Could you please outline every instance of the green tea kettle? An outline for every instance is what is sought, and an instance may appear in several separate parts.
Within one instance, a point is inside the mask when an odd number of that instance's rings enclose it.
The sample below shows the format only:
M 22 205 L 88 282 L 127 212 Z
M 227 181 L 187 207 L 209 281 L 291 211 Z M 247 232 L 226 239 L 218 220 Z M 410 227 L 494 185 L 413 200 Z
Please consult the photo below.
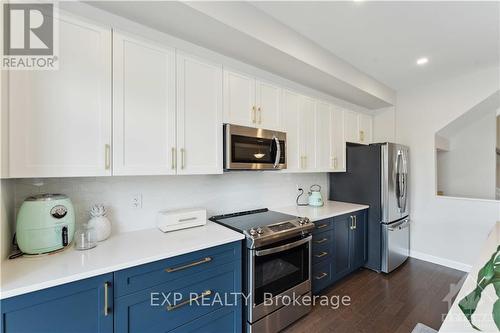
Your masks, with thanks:
M 309 194 L 308 202 L 309 206 L 320 207 L 324 205 L 324 202 L 321 193 L 321 186 L 317 184 L 315 184 L 311 186 L 308 194 Z

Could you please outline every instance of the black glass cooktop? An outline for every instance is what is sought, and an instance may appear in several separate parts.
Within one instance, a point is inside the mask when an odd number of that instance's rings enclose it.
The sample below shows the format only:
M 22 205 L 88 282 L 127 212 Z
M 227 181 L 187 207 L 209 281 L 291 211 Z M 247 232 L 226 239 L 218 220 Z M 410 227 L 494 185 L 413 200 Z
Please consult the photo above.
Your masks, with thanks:
M 248 230 L 252 228 L 255 228 L 293 220 L 298 218 L 295 216 L 284 214 L 277 212 L 271 211 L 266 208 L 264 209 L 254 210 L 250 211 L 214 216 L 210 218 L 211 221 L 216 222 L 235 230 L 240 231 Z

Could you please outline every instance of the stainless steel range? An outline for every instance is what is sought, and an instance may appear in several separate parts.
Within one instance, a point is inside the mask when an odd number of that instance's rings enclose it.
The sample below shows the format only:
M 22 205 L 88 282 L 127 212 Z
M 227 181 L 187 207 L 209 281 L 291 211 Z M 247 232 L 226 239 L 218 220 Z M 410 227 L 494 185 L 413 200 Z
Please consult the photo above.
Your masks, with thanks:
M 271 211 L 267 209 L 256 210 L 217 216 L 209 219 L 246 235 L 246 248 L 243 253 L 244 261 L 244 275 L 243 287 L 245 294 L 250 297 L 245 307 L 246 327 L 247 332 L 278 332 L 309 312 L 311 308 L 310 303 L 302 304 L 299 299 L 305 296 L 311 297 L 311 241 L 312 237 L 310 233 L 314 226 L 307 218 L 302 218 Z M 293 303 L 288 303 L 295 298 L 300 301 Z

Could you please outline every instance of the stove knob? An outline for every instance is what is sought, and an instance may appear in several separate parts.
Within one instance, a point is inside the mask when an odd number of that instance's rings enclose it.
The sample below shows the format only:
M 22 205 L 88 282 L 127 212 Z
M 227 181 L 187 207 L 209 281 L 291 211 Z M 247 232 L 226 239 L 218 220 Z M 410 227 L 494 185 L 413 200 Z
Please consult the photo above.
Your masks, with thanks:
M 263 229 L 260 227 L 257 228 L 257 232 L 260 236 L 263 232 Z
M 249 233 L 251 236 L 255 236 L 257 233 L 257 231 L 253 228 L 252 227 L 249 231 Z
M 302 218 L 299 220 L 299 224 L 302 225 L 308 224 L 310 221 L 308 218 Z

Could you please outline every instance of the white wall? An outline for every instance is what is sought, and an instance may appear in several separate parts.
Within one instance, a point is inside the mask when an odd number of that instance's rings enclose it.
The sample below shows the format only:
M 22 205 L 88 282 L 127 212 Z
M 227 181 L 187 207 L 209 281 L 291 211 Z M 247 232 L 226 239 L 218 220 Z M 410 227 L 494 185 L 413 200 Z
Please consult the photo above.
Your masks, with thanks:
M 464 125 L 465 127 L 447 138 L 450 144 L 449 151 L 442 151 L 437 153 L 437 175 L 438 183 L 437 190 L 442 191 L 444 196 L 477 198 L 495 200 L 495 196 L 496 188 L 495 184 L 496 170 L 496 111 L 492 109 L 489 113 L 481 114 L 479 118 Z
M 436 187 L 434 137 L 436 132 L 499 89 L 499 68 L 489 68 L 434 84 L 399 92 L 396 116 L 396 135 L 399 142 L 410 146 L 411 171 L 410 180 L 410 199 L 413 224 L 411 234 L 411 248 L 412 256 L 463 269 L 470 269 L 490 229 L 499 218 L 500 203 L 493 201 L 442 198 L 435 195 Z
M 87 222 L 88 218 L 88 210 L 92 204 L 103 203 L 108 209 L 114 232 L 124 232 L 155 227 L 155 218 L 157 210 L 196 207 L 207 208 L 209 216 L 258 208 L 294 205 L 296 196 L 296 185 L 309 189 L 310 185 L 319 184 L 322 188 L 322 194 L 326 199 L 328 191 L 327 177 L 326 173 L 296 174 L 273 172 L 232 172 L 219 175 L 189 176 L 159 176 L 125 177 L 70 178 L 56 179 L 43 179 L 44 185 L 40 187 L 33 186 L 33 180 L 27 179 L 15 180 L 15 199 L 16 213 L 26 196 L 38 193 L 63 193 L 71 197 L 76 210 L 77 223 Z M 142 194 L 143 205 L 142 209 L 132 208 L 131 201 L 133 196 L 138 193 Z

